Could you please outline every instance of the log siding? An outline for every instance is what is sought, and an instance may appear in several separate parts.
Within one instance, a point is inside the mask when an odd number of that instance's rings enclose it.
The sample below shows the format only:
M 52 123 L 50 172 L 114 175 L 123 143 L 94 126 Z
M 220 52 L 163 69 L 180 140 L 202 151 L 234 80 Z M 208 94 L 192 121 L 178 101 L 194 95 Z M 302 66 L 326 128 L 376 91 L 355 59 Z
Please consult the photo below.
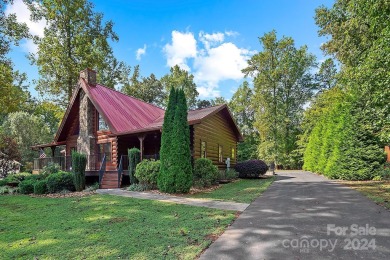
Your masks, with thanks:
M 211 159 L 214 165 L 217 165 L 219 169 L 225 169 L 226 167 L 225 160 L 229 157 L 231 160 L 231 164 L 232 168 L 236 163 L 237 137 L 228 121 L 221 112 L 220 112 L 203 121 L 199 124 L 194 125 L 194 133 L 193 137 L 194 151 L 194 159 L 202 158 L 201 152 L 201 148 L 202 142 L 206 142 L 206 158 Z M 222 149 L 222 162 L 220 161 L 219 154 L 219 147 L 223 148 Z M 234 158 L 232 158 L 232 152 L 234 148 Z

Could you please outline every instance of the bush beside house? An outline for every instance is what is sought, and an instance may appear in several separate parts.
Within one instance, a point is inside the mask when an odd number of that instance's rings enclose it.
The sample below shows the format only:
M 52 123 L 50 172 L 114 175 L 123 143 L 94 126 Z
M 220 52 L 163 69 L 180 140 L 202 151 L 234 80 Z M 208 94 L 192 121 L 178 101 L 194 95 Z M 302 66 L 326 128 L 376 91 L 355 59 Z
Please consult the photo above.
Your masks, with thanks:
M 239 178 L 257 178 L 262 175 L 263 175 L 267 172 L 268 168 L 267 164 L 264 161 L 260 160 L 246 160 L 248 161 L 239 162 L 235 165 L 235 169 L 239 174 Z
M 195 161 L 194 168 L 194 186 L 199 187 L 208 187 L 216 183 L 217 180 L 219 176 L 219 171 L 217 167 L 218 166 L 213 165 L 212 161 L 210 159 L 204 158 L 200 158 Z
M 55 173 L 48 176 L 46 180 L 47 180 L 47 184 L 48 192 L 51 193 L 55 193 L 60 192 L 64 190 L 73 191 L 75 191 L 75 188 L 73 180 L 73 174 L 66 172 L 61 171 L 56 173 Z
M 135 177 L 139 180 L 142 185 L 147 185 L 151 187 L 149 188 L 156 188 L 157 186 L 157 182 L 158 176 L 160 169 L 160 162 L 161 161 L 152 159 L 150 160 L 144 160 L 138 164 L 135 173 Z

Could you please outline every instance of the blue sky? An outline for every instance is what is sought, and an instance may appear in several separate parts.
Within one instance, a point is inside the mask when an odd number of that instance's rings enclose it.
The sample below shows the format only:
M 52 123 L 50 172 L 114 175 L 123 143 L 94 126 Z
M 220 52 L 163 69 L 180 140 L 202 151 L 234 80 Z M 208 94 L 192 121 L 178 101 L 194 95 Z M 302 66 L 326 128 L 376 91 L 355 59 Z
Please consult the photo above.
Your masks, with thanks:
M 109 1 L 99 0 L 93 2 L 95 6 L 95 11 L 104 13 L 104 18 L 112 20 L 115 24 L 114 29 L 120 39 L 118 43 L 112 43 L 113 50 L 117 58 L 124 61 L 131 66 L 140 65 L 141 75 L 146 76 L 153 72 L 158 78 L 169 72 L 169 67 L 178 64 L 183 68 L 190 71 L 195 77 L 200 97 L 206 99 L 218 96 L 222 96 L 229 99 L 243 80 L 243 76 L 240 70 L 244 67 L 248 58 L 261 49 L 257 38 L 274 29 L 278 32 L 278 37 L 289 36 L 293 38 L 297 46 L 307 45 L 310 52 L 317 56 L 319 62 L 324 58 L 319 46 L 327 39 L 318 37 L 317 30 L 314 20 L 315 9 L 321 5 L 331 6 L 334 1 L 301 0 L 249 1 L 205 1 L 193 0 L 187 1 L 113 0 Z M 32 80 L 39 77 L 37 68 L 31 65 L 25 56 L 30 51 L 35 52 L 34 45 L 28 41 L 23 41 L 19 47 L 14 47 L 10 56 L 14 62 L 16 69 L 27 73 L 30 84 L 30 91 L 36 96 Z M 36 35 L 42 35 L 44 23 L 34 24 L 28 21 L 29 14 L 20 0 L 14 0 L 14 6 L 7 7 L 7 12 L 15 12 L 19 20 L 27 22 L 32 33 Z

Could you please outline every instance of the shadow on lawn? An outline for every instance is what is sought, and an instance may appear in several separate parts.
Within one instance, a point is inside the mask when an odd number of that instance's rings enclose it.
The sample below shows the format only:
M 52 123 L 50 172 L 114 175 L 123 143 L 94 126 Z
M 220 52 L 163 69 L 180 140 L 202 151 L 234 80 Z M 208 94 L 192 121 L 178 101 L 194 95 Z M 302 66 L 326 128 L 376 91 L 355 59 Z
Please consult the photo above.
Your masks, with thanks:
M 9 208 L 0 213 L 0 226 L 6 226 L 0 230 L 0 259 L 21 258 L 56 258 L 60 259 L 85 258 L 117 258 L 159 258 L 164 256 L 170 258 L 193 258 L 211 243 L 207 235 L 220 233 L 234 219 L 234 212 L 230 212 L 179 205 L 150 201 L 99 195 L 82 198 L 68 198 L 62 199 L 32 198 L 25 196 L 15 196 L 10 203 L 21 205 L 16 210 Z

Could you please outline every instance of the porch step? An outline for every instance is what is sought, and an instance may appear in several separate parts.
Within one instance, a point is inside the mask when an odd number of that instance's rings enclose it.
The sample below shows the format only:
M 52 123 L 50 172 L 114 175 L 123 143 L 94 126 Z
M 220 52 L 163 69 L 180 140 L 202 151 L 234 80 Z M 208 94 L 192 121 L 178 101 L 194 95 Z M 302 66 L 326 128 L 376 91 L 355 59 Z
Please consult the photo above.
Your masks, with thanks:
M 118 188 L 118 172 L 116 171 L 106 171 L 103 176 L 102 182 L 100 188 L 103 189 Z

